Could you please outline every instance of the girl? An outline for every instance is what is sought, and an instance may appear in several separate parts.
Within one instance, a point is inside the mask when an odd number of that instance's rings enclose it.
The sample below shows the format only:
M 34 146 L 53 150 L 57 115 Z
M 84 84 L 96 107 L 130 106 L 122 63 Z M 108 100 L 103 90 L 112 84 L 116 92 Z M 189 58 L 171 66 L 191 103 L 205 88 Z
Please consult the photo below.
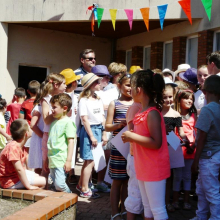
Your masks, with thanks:
M 181 90 L 176 94 L 175 103 L 175 110 L 179 112 L 180 113 L 182 118 L 183 130 L 186 135 L 187 139 L 189 140 L 190 144 L 185 144 L 182 148 L 184 157 L 185 167 L 179 168 L 174 169 L 173 190 L 174 191 L 173 196 L 173 205 L 175 209 L 179 209 L 179 201 L 178 203 L 181 180 L 182 181 L 183 179 L 184 191 L 185 189 L 184 198 L 184 202 L 183 209 L 187 210 L 191 210 L 191 206 L 189 202 L 189 193 L 191 189 L 191 168 L 195 154 L 195 150 L 193 147 L 195 140 L 195 131 L 196 117 L 197 119 L 196 113 L 196 109 L 193 103 L 195 102 L 193 91 L 191 90 Z M 178 130 L 177 133 L 178 135 Z
M 12 140 L 11 136 L 6 133 L 6 124 L 4 116 L 5 112 L 6 112 L 7 104 L 5 99 L 2 99 L 1 94 L 0 97 L 0 154 L 1 152 L 4 148 L 7 142 L 8 141 Z
M 80 193 L 80 196 L 86 198 L 98 198 L 99 196 L 98 194 L 94 193 L 89 189 L 88 184 L 92 170 L 94 166 L 93 156 L 92 154 L 91 147 L 96 147 L 99 142 L 103 141 L 103 147 L 107 143 L 106 134 L 103 128 L 105 122 L 104 113 L 104 108 L 101 99 L 97 96 L 95 92 L 100 90 L 100 78 L 92 73 L 87 73 L 82 79 L 81 83 L 83 87 L 83 90 L 79 98 L 79 114 L 81 119 L 82 127 L 80 131 L 80 156 L 84 161 L 79 182 L 76 188 Z
M 42 108 L 39 102 L 40 102 L 40 96 L 41 92 L 39 93 L 38 93 L 35 100 L 34 101 L 34 107 L 31 113 L 32 117 L 31 121 L 30 126 L 33 131 L 30 143 L 30 147 L 28 161 L 28 167 L 30 168 L 34 168 L 36 173 L 40 174 L 42 171 L 42 143 L 43 131 L 44 123 L 42 115 Z M 40 91 L 42 91 L 43 87 L 45 86 L 45 82 L 43 82 L 40 87 Z
M 164 220 L 168 218 L 165 206 L 165 194 L 166 180 L 170 175 L 170 168 L 168 146 L 167 148 L 166 131 L 162 114 L 160 113 L 163 102 L 164 81 L 161 75 L 153 73 L 151 70 L 142 70 L 133 74 L 131 78 L 132 96 L 135 102 L 140 102 L 142 106 L 142 110 L 136 114 L 133 121 L 134 125 L 134 131 L 127 131 L 122 134 L 122 138 L 123 142 L 133 142 L 134 163 L 139 186 L 142 198 L 144 209 L 145 220 L 151 220 L 155 219 L 160 220 Z
M 109 175 L 113 181 L 111 189 L 110 197 L 111 205 L 112 212 L 111 219 L 121 219 L 120 216 L 126 214 L 124 202 L 127 197 L 127 191 L 128 177 L 126 169 L 127 161 L 115 147 L 116 146 L 112 146 L 110 158 L 109 169 Z M 128 109 L 133 103 L 131 95 L 130 74 L 125 74 L 119 79 L 118 83 L 118 87 L 120 91 L 121 95 L 119 99 L 111 102 L 108 108 L 106 123 L 106 131 L 113 132 L 113 137 L 119 133 L 121 129 L 126 126 L 126 113 Z M 121 213 L 119 213 L 118 207 L 121 200 Z
M 165 89 L 163 93 L 163 101 L 164 101 L 163 105 L 162 112 L 161 112 L 164 118 L 164 120 L 166 127 L 167 133 L 171 131 L 174 131 L 176 127 L 177 128 L 179 133 L 182 140 L 186 141 L 186 136 L 183 130 L 182 123 L 182 119 L 180 113 L 172 109 L 174 108 L 170 107 L 173 105 L 174 101 L 175 86 L 178 86 L 166 77 L 164 78 L 165 82 Z M 166 199 L 165 197 L 166 203 L 166 207 L 168 211 L 173 212 L 175 211 L 174 207 L 170 203 L 170 197 L 171 181 L 171 177 L 167 179 L 166 184 Z
M 48 151 L 47 147 L 48 133 L 50 128 L 50 124 L 52 123 L 54 119 L 52 115 L 51 110 L 50 100 L 52 96 L 61 93 L 65 92 L 66 86 L 65 81 L 65 77 L 60 74 L 52 73 L 47 76 L 47 77 L 45 81 L 45 85 L 42 91 L 42 93 L 40 97 L 40 103 L 42 107 L 42 114 L 44 122 L 43 134 L 42 143 L 42 157 L 43 161 L 42 174 L 44 176 L 47 178 L 49 173 L 48 164 L 48 156 L 47 158 Z

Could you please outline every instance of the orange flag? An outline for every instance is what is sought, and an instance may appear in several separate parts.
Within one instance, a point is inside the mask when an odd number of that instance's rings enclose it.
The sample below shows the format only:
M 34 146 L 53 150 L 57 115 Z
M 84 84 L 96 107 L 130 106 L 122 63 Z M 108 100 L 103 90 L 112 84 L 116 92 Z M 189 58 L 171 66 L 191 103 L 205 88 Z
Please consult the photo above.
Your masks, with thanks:
M 192 26 L 191 10 L 191 0 L 180 0 L 182 1 L 178 1 L 178 2 L 181 6 L 183 10 L 188 18 Z
M 143 19 L 145 23 L 147 29 L 149 32 L 149 14 L 150 8 L 141 8 L 140 10 L 142 14 Z

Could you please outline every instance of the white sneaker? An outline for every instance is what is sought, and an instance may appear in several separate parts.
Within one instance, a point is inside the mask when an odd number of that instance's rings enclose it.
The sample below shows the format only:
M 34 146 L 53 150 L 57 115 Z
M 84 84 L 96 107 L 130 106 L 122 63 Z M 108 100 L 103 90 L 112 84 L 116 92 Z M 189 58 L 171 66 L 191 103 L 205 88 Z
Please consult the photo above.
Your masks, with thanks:
M 83 163 L 85 161 L 81 158 L 79 158 L 78 161 L 78 163 Z

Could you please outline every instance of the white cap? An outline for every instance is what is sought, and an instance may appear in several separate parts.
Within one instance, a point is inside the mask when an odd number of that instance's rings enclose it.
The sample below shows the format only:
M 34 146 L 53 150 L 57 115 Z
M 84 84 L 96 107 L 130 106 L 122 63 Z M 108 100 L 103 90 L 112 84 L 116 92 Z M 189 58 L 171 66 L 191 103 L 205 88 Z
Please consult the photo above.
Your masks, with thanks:
M 169 69 L 167 68 L 166 68 L 161 72 L 163 73 L 167 72 L 171 74 L 172 75 L 173 83 L 175 80 L 175 73 Z
M 178 85 L 172 81 L 169 77 L 164 77 L 165 86 L 166 85 L 168 84 L 174 87 L 177 87 Z
M 175 72 L 175 76 L 179 76 L 177 75 L 181 72 L 185 72 L 187 69 L 191 68 L 189 64 L 180 64 Z

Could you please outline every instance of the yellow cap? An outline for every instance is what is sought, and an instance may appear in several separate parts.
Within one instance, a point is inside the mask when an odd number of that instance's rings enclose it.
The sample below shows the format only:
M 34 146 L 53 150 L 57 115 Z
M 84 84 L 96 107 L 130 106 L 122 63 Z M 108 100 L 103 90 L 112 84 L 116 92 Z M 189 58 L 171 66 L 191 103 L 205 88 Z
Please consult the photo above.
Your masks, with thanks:
M 68 68 L 69 69 L 65 69 L 61 72 L 59 73 L 64 76 L 66 81 L 66 85 L 68 85 L 73 82 L 80 79 L 81 78 L 80 76 L 75 74 L 73 70 Z
M 140 66 L 131 66 L 130 69 L 129 73 L 132 74 L 138 70 L 142 69 L 141 68 Z

